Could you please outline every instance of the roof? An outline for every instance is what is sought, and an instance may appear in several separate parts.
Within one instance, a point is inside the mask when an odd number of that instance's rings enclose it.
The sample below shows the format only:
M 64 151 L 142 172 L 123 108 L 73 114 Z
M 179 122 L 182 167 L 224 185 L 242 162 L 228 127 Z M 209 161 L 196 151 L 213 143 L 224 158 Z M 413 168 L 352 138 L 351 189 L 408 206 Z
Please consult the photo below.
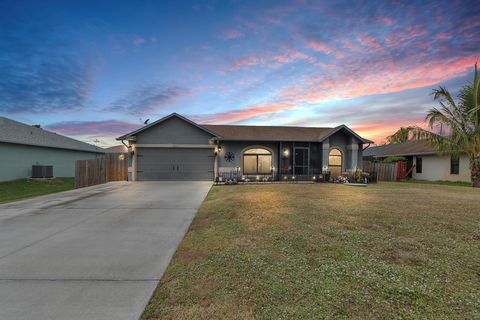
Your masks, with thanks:
M 44 129 L 19 122 L 4 117 L 0 117 L 0 142 L 37 146 L 44 147 L 56 148 L 99 153 L 105 153 L 105 150 L 99 147 L 48 131 Z
M 215 133 L 222 140 L 259 140 L 300 141 L 319 141 L 320 138 L 327 135 L 333 128 L 294 127 L 282 126 L 257 126 L 235 125 L 200 125 Z
M 343 130 L 348 132 L 364 143 L 374 143 L 361 137 L 348 127 L 344 125 L 336 127 L 304 127 L 282 126 L 261 126 L 239 125 L 222 125 L 198 124 L 190 120 L 175 113 L 172 114 L 132 132 L 117 138 L 117 140 L 124 140 L 135 135 L 148 128 L 175 116 L 211 134 L 219 140 L 238 141 L 294 141 L 317 142 L 322 141 L 338 131 Z
M 173 117 L 176 117 L 191 124 L 192 125 L 204 131 L 205 131 L 213 136 L 217 135 L 216 134 L 201 126 L 191 120 L 188 119 L 176 113 L 171 114 L 151 123 L 131 132 L 117 138 L 116 140 L 125 140 L 149 128 L 167 120 Z
M 105 148 L 105 151 L 111 153 L 127 153 L 128 151 L 127 147 L 123 145 L 115 145 L 117 146 L 108 147 L 110 148 Z
M 418 140 L 414 141 L 409 141 L 400 143 L 388 144 L 380 146 L 372 147 L 368 148 L 363 151 L 363 157 L 373 156 L 374 157 L 404 156 L 423 155 L 435 154 L 438 152 L 437 148 L 431 146 L 424 140 Z

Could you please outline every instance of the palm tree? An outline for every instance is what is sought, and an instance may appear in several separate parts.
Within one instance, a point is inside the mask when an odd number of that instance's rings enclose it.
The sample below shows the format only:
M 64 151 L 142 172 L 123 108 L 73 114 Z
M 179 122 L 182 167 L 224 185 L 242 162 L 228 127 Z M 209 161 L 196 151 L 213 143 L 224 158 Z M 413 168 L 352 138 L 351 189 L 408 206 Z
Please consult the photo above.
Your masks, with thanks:
M 397 143 L 409 141 L 411 137 L 411 133 L 414 128 L 414 127 L 409 126 L 407 127 L 402 127 L 393 134 L 389 136 L 386 137 L 388 143 Z
M 431 129 L 439 125 L 447 129 L 448 134 L 444 135 L 436 134 L 418 127 L 414 127 L 411 131 L 415 139 L 427 139 L 431 145 L 437 147 L 440 153 L 455 156 L 462 154 L 466 154 L 469 158 L 472 186 L 476 187 L 480 187 L 480 80 L 478 75 L 477 64 L 475 64 L 473 83 L 469 83 L 462 87 L 458 95 L 458 103 L 455 102 L 448 90 L 444 86 L 433 90 L 434 100 L 438 102 L 439 106 L 429 110 L 426 117 L 426 121 Z

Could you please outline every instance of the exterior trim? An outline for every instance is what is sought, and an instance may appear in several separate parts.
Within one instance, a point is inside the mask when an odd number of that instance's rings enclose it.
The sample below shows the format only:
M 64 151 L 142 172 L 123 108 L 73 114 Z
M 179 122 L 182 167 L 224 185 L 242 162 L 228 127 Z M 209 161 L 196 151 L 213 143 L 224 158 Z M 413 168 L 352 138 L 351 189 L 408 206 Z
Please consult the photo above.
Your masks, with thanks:
M 384 157 L 396 157 L 407 156 L 426 155 L 437 155 L 441 156 L 441 154 L 437 152 L 418 152 L 414 153 L 410 153 L 394 154 L 381 154 L 369 156 L 362 156 L 365 157 L 381 158 Z
M 203 144 L 136 144 L 134 145 L 138 148 L 215 148 L 215 145 Z

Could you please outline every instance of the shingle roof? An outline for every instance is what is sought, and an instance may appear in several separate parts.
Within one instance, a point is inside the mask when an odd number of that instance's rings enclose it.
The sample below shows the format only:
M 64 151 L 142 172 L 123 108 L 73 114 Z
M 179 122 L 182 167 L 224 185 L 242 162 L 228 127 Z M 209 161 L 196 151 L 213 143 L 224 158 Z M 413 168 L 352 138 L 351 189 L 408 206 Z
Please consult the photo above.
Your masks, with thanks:
M 281 126 L 254 126 L 232 125 L 200 125 L 203 127 L 215 133 L 223 140 L 244 140 L 291 141 L 318 141 L 327 136 L 334 128 L 295 127 Z
M 409 141 L 400 143 L 388 144 L 380 146 L 372 147 L 368 148 L 363 151 L 363 156 L 366 157 L 370 156 L 377 157 L 400 156 L 422 155 L 431 154 L 435 154 L 438 152 L 436 148 L 428 145 L 426 141 L 422 140 L 416 141 Z
M 12 143 L 45 147 L 66 149 L 101 153 L 105 153 L 105 150 L 99 147 L 64 136 L 39 128 L 15 121 L 4 117 L 0 117 L 0 142 Z

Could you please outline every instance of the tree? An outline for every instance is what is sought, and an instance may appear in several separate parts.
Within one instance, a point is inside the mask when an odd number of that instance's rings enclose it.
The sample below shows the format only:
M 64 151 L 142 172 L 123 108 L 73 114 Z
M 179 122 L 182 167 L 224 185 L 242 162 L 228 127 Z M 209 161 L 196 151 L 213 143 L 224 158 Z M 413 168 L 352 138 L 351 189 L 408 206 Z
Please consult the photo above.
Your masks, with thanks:
M 405 142 L 409 140 L 410 140 L 412 131 L 413 131 L 414 127 L 408 126 L 410 127 L 402 127 L 393 134 L 389 136 L 386 137 L 388 143 L 396 143 Z
M 480 187 L 480 80 L 478 75 L 477 64 L 475 64 L 473 82 L 469 83 L 462 87 L 458 95 L 458 102 L 456 103 L 449 92 L 444 86 L 433 90 L 434 100 L 438 102 L 439 106 L 429 110 L 425 118 L 430 128 L 440 125 L 447 129 L 447 135 L 442 135 L 436 134 L 430 131 L 417 127 L 411 129 L 414 139 L 427 139 L 430 145 L 437 147 L 440 153 L 455 156 L 462 154 L 466 154 L 469 158 L 472 186 L 476 187 Z

